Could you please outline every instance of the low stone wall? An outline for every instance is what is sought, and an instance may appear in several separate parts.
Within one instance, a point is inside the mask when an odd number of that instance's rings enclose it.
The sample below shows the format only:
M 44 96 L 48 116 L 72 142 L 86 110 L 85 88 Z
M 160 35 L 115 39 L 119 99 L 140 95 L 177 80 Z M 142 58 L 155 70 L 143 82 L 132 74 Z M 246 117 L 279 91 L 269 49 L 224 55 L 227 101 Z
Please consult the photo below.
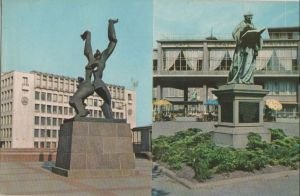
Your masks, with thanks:
M 292 122 L 266 122 L 264 123 L 264 127 L 268 129 L 271 128 L 277 128 L 281 129 L 289 136 L 299 136 L 300 134 L 299 121 L 294 123 Z
M 212 131 L 216 130 L 214 125 L 218 123 L 214 121 L 208 122 L 186 122 L 166 121 L 160 121 L 158 122 L 153 122 L 152 133 L 152 138 L 154 139 L 161 135 L 169 136 L 174 134 L 174 133 L 182 130 L 186 130 L 189 128 L 197 128 L 201 129 L 206 132 Z M 274 128 L 279 128 L 283 130 L 288 136 L 299 136 L 300 132 L 299 131 L 299 123 L 291 123 L 271 122 L 265 122 L 264 125 L 265 129 Z
M 9 162 L 13 161 L 22 162 L 37 162 L 42 161 L 40 162 L 49 161 L 55 161 L 56 159 L 56 149 L 35 149 L 33 148 L 19 149 L 14 148 L 16 149 L 0 149 L 0 162 Z
M 152 131 L 152 138 L 154 139 L 161 135 L 169 136 L 174 134 L 174 133 L 179 131 L 186 130 L 189 128 L 196 128 L 201 129 L 204 131 L 211 131 L 215 129 L 214 125 L 218 122 L 213 121 L 211 122 L 196 122 L 186 121 L 188 122 L 180 121 L 182 122 L 174 121 L 160 121 L 158 122 L 153 122 Z

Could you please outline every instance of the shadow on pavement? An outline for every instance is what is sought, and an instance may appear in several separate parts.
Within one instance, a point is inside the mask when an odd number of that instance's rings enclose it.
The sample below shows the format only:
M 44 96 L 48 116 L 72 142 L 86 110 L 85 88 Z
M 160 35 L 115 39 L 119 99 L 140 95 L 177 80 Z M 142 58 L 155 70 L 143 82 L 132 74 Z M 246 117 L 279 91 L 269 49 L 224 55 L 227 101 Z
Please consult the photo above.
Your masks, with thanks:
M 152 196 L 163 196 L 170 195 L 170 192 L 166 192 L 166 191 L 160 189 L 152 188 Z M 158 165 L 154 165 L 152 168 L 152 180 L 157 178 L 161 175 L 162 171 L 159 169 Z
M 158 165 L 154 165 L 152 168 L 152 179 L 158 178 L 161 173 L 161 171 L 158 167 Z
M 53 161 L 47 161 L 43 163 L 42 168 L 47 170 L 52 171 L 52 167 L 55 166 L 55 162 Z
M 152 188 L 152 196 L 163 196 L 170 195 L 170 192 L 162 191 L 164 190 L 159 190 L 154 188 L 153 190 Z

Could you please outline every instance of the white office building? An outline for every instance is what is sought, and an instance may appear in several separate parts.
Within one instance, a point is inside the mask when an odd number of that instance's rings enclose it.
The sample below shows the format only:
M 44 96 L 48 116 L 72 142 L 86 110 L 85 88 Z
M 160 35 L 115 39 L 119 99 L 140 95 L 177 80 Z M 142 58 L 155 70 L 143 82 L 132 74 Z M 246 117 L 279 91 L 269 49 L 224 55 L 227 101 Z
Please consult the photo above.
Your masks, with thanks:
M 231 65 L 236 44 L 233 39 L 218 39 L 212 36 L 205 39 L 194 40 L 186 39 L 167 39 L 157 41 L 157 47 L 153 52 L 153 97 L 157 99 L 168 99 L 172 104 L 172 111 L 178 115 L 192 115 L 196 112 L 208 110 L 205 104 L 209 100 L 217 98 L 210 92 L 219 86 L 226 84 L 229 70 Z M 255 84 L 262 85 L 264 89 L 270 90 L 264 100 L 271 99 L 277 100 L 282 104 L 283 109 L 276 113 L 276 121 L 281 122 L 299 122 L 299 93 L 300 47 L 300 26 L 295 27 L 268 27 L 268 32 L 269 38 L 265 39 L 262 50 L 260 50 L 256 59 L 256 69 L 254 75 L 254 80 Z
M 73 95 L 77 88 L 77 79 L 69 77 L 33 71 L 29 73 L 14 71 L 1 73 L 1 105 L 0 148 L 57 148 L 59 129 L 64 119 L 72 118 L 75 114 L 74 109 L 69 104 L 69 98 Z M 136 126 L 136 95 L 134 91 L 128 90 L 123 86 L 113 85 L 107 85 L 112 97 L 112 108 L 115 119 L 126 119 L 132 128 Z M 102 99 L 95 94 L 85 99 L 86 107 L 90 112 L 89 117 L 100 118 L 104 118 L 101 109 Z

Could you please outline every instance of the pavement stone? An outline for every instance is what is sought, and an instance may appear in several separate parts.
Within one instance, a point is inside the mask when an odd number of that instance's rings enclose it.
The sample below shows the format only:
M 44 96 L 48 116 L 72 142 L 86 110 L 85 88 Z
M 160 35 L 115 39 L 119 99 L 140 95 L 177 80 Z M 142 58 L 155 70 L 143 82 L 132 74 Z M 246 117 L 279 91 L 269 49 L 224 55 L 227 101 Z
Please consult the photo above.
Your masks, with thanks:
M 51 166 L 55 164 L 52 162 L 5 162 L 0 163 L 0 195 L 18 195 L 22 194 L 29 195 L 73 195 L 102 195 L 106 196 L 133 195 L 151 195 L 151 169 L 152 165 L 151 161 L 144 159 L 136 159 L 136 168 L 139 172 L 133 176 L 107 177 L 74 178 L 69 178 L 57 175 L 51 172 Z
M 239 182 L 219 184 L 215 186 L 211 186 L 203 187 L 195 189 L 190 189 L 180 184 L 176 181 L 169 177 L 159 170 L 153 170 L 152 177 L 152 196 L 203 196 L 267 196 L 299 196 L 299 176 L 295 171 L 293 175 L 287 175 L 271 178 L 266 180 L 264 177 L 260 178 L 245 180 Z

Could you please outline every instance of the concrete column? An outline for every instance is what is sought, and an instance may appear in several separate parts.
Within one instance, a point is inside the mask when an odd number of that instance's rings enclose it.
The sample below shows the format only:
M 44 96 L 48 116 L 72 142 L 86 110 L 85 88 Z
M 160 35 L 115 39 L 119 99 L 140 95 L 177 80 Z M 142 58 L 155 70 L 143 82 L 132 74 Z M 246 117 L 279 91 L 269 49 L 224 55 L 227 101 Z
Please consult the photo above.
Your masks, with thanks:
M 260 101 L 259 106 L 259 123 L 262 124 L 263 124 L 263 120 L 264 108 L 264 101 L 262 101 L 264 100 Z
M 157 70 L 159 74 L 163 69 L 163 54 L 161 46 L 161 44 L 159 41 L 157 44 L 158 48 L 157 49 Z
M 235 125 L 239 123 L 239 101 L 237 100 L 233 100 L 233 124 Z
M 188 100 L 188 89 L 186 86 L 184 89 L 184 103 L 185 101 L 184 106 L 185 116 L 187 114 L 188 108 L 187 102 Z
M 203 71 L 208 71 L 209 69 L 209 53 L 208 49 L 207 42 L 204 42 L 203 45 Z
M 162 89 L 161 85 L 158 85 L 156 89 L 157 89 L 157 99 L 162 99 L 163 97 L 163 87 Z
M 222 123 L 221 122 L 221 105 L 219 103 L 218 108 L 218 124 Z
M 300 102 L 300 87 L 299 78 L 297 84 L 298 82 L 298 89 L 296 93 L 296 94 L 297 98 L 296 96 L 297 102 L 298 103 Z M 300 113 L 300 105 L 298 104 L 298 110 Z
M 208 89 L 206 84 L 203 84 L 202 89 L 203 87 L 203 103 L 206 103 L 208 98 Z M 204 112 L 207 112 L 207 107 L 209 106 L 205 105 L 204 108 Z
M 298 41 L 298 47 L 297 54 L 298 52 L 297 57 L 297 67 L 299 71 L 300 69 L 300 41 Z
M 300 68 L 300 41 L 298 41 L 298 48 L 297 53 L 298 51 L 297 58 L 297 68 L 299 72 Z M 299 78 L 297 79 L 298 87 L 297 87 L 298 89 L 296 93 L 296 98 L 298 104 L 300 100 L 300 93 L 299 95 L 300 89 Z M 298 106 L 298 112 L 300 112 L 299 110 L 300 108 L 299 104 Z

